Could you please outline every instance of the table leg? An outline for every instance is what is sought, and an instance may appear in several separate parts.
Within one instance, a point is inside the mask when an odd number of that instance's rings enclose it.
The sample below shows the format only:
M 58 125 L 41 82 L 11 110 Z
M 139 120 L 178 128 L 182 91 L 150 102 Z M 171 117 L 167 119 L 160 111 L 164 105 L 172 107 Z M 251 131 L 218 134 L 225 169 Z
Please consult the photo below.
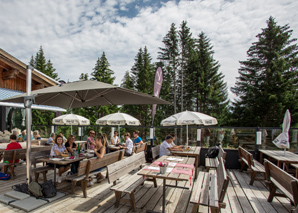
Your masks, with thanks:
M 166 212 L 165 211 L 165 201 L 166 191 L 165 193 L 166 189 L 166 179 L 163 179 L 163 194 L 162 209 L 162 213 Z
M 264 153 L 260 152 L 260 163 L 264 164 L 263 163 L 263 154 Z
M 195 178 L 194 179 L 198 178 L 197 177 L 198 172 L 199 160 L 199 156 L 196 156 L 195 165 Z
M 278 167 L 281 168 L 282 168 L 282 162 L 278 160 Z
M 54 184 L 56 184 L 56 164 L 54 164 Z

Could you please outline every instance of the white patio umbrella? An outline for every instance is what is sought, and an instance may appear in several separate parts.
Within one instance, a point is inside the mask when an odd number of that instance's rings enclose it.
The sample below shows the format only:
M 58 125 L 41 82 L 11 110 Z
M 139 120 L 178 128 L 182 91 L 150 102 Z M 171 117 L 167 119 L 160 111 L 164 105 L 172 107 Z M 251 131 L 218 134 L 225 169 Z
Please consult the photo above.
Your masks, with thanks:
M 277 136 L 277 138 L 272 142 L 279 148 L 284 148 L 284 155 L 286 155 L 286 148 L 290 149 L 289 136 L 289 132 L 291 120 L 291 116 L 289 111 L 287 108 L 287 110 L 284 117 L 283 124 L 283 129 L 282 133 Z
M 119 130 L 119 126 L 122 125 L 127 125 L 136 126 L 140 125 L 140 121 L 132 116 L 125 113 L 122 113 L 118 112 L 116 113 L 110 114 L 103 117 L 97 120 L 96 123 L 98 125 L 117 125 Z M 119 138 L 120 136 L 120 129 L 119 131 Z
M 58 125 L 71 125 L 71 135 L 72 133 L 72 125 L 90 125 L 90 120 L 82 116 L 74 114 L 66 114 L 59 116 L 53 119 L 52 122 L 53 124 Z
M 185 111 L 173 115 L 161 121 L 161 125 L 164 126 L 187 125 L 187 147 L 188 145 L 188 125 L 202 125 L 206 126 L 219 124 L 216 118 L 210 116 L 199 112 L 189 111 Z

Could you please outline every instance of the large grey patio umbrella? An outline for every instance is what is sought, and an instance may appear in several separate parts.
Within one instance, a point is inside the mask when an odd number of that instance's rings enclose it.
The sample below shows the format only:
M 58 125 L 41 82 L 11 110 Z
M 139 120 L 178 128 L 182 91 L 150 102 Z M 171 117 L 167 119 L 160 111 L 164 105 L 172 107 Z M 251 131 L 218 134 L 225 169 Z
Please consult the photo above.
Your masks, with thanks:
M 32 111 L 31 107 L 33 103 L 38 104 L 45 104 L 51 106 L 57 106 L 63 108 L 74 108 L 105 105 L 115 105 L 130 104 L 134 105 L 143 104 L 170 104 L 170 103 L 154 96 L 142 93 L 112 85 L 96 81 L 89 81 L 91 80 L 72 82 L 73 83 L 62 84 L 38 90 L 32 91 L 32 67 L 28 66 L 27 65 L 26 87 L 26 94 L 15 96 L 1 101 L 6 102 L 24 103 L 26 110 L 27 119 L 26 120 L 26 131 L 31 133 L 32 117 Z M 31 174 L 31 160 L 29 156 L 31 155 L 31 140 L 29 136 L 27 141 L 26 162 L 27 181 L 30 182 Z
M 44 105 L 55 106 L 63 108 L 76 108 L 92 106 L 107 105 L 116 105 L 129 104 L 133 105 L 146 104 L 170 104 L 170 103 L 154 96 L 142 93 L 128 89 L 113 85 L 97 81 L 85 80 L 58 85 L 42 89 L 32 91 L 31 94 L 35 99 L 35 104 L 40 104 Z M 8 102 L 23 103 L 25 95 L 27 94 L 23 94 L 6 99 L 2 100 Z
M 188 125 L 214 125 L 218 124 L 218 122 L 216 118 L 210 116 L 199 112 L 189 111 L 185 111 L 178 113 L 171 116 L 161 121 L 161 125 L 163 126 L 167 126 L 186 125 L 187 127 L 187 134 L 186 132 L 187 138 L 186 144 L 188 147 Z

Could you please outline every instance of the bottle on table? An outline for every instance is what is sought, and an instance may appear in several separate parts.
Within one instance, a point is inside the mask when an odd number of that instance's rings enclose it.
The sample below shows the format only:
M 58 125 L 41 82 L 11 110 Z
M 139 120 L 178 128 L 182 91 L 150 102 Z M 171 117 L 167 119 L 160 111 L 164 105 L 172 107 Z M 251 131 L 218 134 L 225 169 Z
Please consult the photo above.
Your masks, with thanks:
M 78 154 L 80 154 L 81 148 L 79 143 L 77 148 Z

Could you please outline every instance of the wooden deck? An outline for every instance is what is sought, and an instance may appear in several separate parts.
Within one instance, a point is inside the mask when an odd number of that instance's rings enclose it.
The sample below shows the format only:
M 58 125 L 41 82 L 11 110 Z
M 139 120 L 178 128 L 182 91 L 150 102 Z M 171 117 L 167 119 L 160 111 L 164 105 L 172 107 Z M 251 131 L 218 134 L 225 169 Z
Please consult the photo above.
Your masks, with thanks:
M 250 178 L 246 172 L 241 173 L 237 170 L 228 170 L 228 174 L 231 178 L 225 199 L 227 206 L 221 212 L 269 212 L 271 213 L 276 212 L 280 213 L 285 212 L 290 212 L 291 207 L 289 199 L 284 198 L 275 198 L 271 204 L 266 201 L 269 193 L 264 182 L 256 181 L 253 186 L 248 185 Z M 59 200 L 32 211 L 37 213 L 48 212 L 95 212 L 116 213 L 132 212 L 129 204 L 121 205 L 115 210 L 114 203 L 115 199 L 114 192 L 110 190 L 111 185 L 106 180 L 101 183 L 96 183 L 92 186 L 88 188 L 88 197 L 84 198 L 80 186 L 78 186 L 75 194 L 71 194 L 70 183 L 65 181 L 58 185 L 58 189 L 68 194 Z M 154 188 L 152 182 L 147 182 L 142 186 L 138 188 L 135 195 L 137 211 L 144 213 L 148 210 L 161 211 L 162 201 L 162 181 L 158 180 L 158 188 Z M 166 212 L 191 212 L 192 206 L 189 202 L 191 191 L 186 189 L 167 187 L 166 192 Z M 25 165 L 16 167 L 17 176 L 15 180 L 4 181 L 0 181 L 1 194 L 11 190 L 11 186 L 25 181 Z M 0 203 L 0 213 L 15 212 L 24 212 L 15 208 Z M 208 209 L 201 206 L 198 212 L 208 212 Z M 180 182 L 180 186 L 190 186 L 190 182 Z M 50 171 L 48 177 L 53 176 L 53 171 Z M 175 183 L 168 182 L 170 185 Z

